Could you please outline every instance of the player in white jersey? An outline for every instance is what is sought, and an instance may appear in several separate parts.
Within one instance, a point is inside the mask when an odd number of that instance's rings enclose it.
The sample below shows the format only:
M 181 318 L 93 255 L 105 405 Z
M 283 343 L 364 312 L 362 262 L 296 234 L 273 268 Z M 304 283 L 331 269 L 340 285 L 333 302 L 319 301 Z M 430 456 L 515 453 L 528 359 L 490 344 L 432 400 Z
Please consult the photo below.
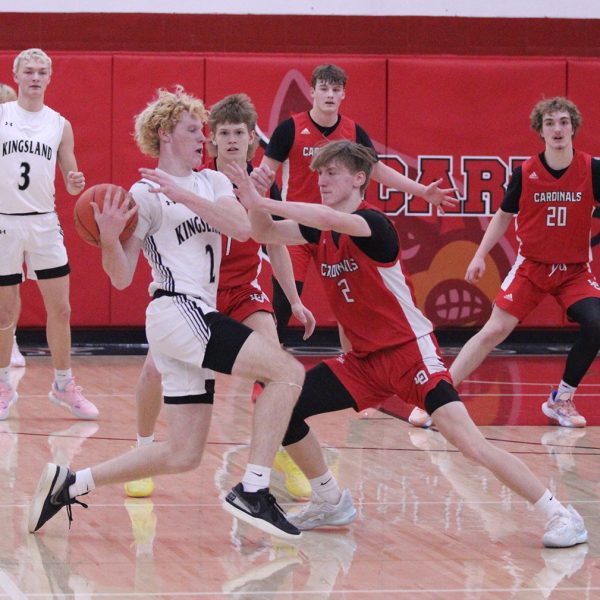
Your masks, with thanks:
M 98 486 L 193 469 L 199 465 L 209 430 L 214 392 L 214 371 L 263 382 L 265 387 L 256 400 L 248 465 L 242 481 L 225 498 L 224 507 L 233 515 L 266 532 L 286 539 L 297 539 L 301 532 L 289 522 L 268 489 L 272 463 L 304 381 L 304 367 L 274 341 L 215 310 L 221 252 L 221 233 L 243 242 L 249 238 L 250 225 L 247 213 L 234 196 L 232 185 L 225 175 L 209 170 L 193 173 L 200 161 L 204 138 L 202 128 L 207 114 L 201 101 L 178 88 L 174 93 L 163 90 L 136 119 L 136 140 L 142 152 L 159 159 L 157 170 L 141 169 L 144 179 L 130 190 L 138 207 L 138 222 L 134 235 L 122 244 L 118 237 L 136 208 L 128 209 L 118 196 L 106 195 L 102 212 L 93 204 L 101 236 L 103 267 L 119 290 L 130 285 L 142 246 L 152 268 L 151 300 L 146 313 L 146 332 L 153 359 L 161 375 L 169 432 L 167 441 L 136 447 L 127 453 L 75 474 L 66 467 L 49 464 L 44 470 L 30 508 L 29 531 L 36 531 L 65 505 L 70 519 L 70 505 Z
M 11 354 L 10 365 L 12 367 L 25 367 L 25 359 L 20 350 L 17 343 L 16 336 L 13 334 L 13 342 Z M 17 97 L 16 93 L 10 85 L 4 83 L 0 83 L 0 104 L 15 101 Z M 20 294 L 17 294 L 17 305 L 15 311 L 16 316 L 15 321 L 16 323 L 20 314 L 21 303 Z
M 23 262 L 27 264 L 27 277 L 37 280 L 47 314 L 46 334 L 55 371 L 55 379 L 48 397 L 53 403 L 67 407 L 80 419 L 94 419 L 99 415 L 96 407 L 83 396 L 79 387 L 75 385 L 71 370 L 71 345 L 69 287 L 69 266 L 61 228 L 55 209 L 54 183 L 57 163 L 63 176 L 67 192 L 77 196 L 85 187 L 84 174 L 78 170 L 74 150 L 73 128 L 64 117 L 44 104 L 45 91 L 50 82 L 52 67 L 51 59 L 42 50 L 34 48 L 21 52 L 15 59 L 13 67 L 14 80 L 18 87 L 17 101 L 0 104 L 0 234 L 0 253 L 3 258 L 0 264 L 0 420 L 7 419 L 11 405 L 17 400 L 17 394 L 8 381 L 14 330 L 19 314 L 19 286 L 24 279 Z

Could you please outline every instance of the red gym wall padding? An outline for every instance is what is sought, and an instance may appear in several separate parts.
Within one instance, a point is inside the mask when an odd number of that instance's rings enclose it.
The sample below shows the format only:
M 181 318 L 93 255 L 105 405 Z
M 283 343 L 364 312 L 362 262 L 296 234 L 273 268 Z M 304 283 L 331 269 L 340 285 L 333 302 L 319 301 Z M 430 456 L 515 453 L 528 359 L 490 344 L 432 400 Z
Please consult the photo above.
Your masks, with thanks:
M 600 157 L 598 127 L 600 112 L 594 94 L 600 83 L 600 61 L 587 59 L 447 57 L 363 57 L 347 55 L 231 55 L 53 52 L 54 73 L 47 97 L 48 104 L 65 115 L 74 126 L 77 158 L 89 185 L 110 180 L 128 188 L 137 178 L 137 167 L 155 162 L 139 153 L 132 138 L 134 116 L 150 101 L 157 87 L 179 83 L 211 104 L 226 94 L 243 91 L 252 97 L 259 113 L 259 126 L 268 137 L 276 124 L 290 113 L 310 107 L 310 74 L 315 65 L 330 61 L 342 65 L 350 75 L 346 98 L 341 110 L 366 128 L 383 160 L 414 178 L 421 172 L 424 184 L 439 176 L 468 196 L 461 211 L 439 218 L 419 199 L 407 200 L 402 193 L 371 183 L 366 199 L 390 212 L 402 239 L 403 259 L 412 274 L 418 302 L 437 326 L 471 326 L 485 322 L 498 286 L 514 258 L 515 244 L 512 235 L 490 254 L 488 273 L 479 287 L 469 286 L 462 278 L 491 214 L 498 206 L 509 170 L 543 147 L 528 126 L 529 111 L 540 97 L 566 93 L 578 103 L 584 115 L 584 125 L 575 145 Z M 142 258 L 133 285 L 122 293 L 112 288 L 101 268 L 99 251 L 79 240 L 72 225 L 72 199 L 57 176 L 57 203 L 73 270 L 71 285 L 72 324 L 77 327 L 142 325 L 147 301 L 148 270 Z M 20 326 L 41 326 L 45 321 L 42 304 L 34 284 L 23 285 L 24 306 Z M 307 282 L 307 303 L 316 312 L 320 326 L 335 325 L 313 273 Z M 560 310 L 548 299 L 524 322 L 524 326 L 551 327 L 565 323 Z M 0 80 L 11 81 L 12 53 L 0 53 Z M 269 272 L 266 268 L 263 280 L 267 289 Z

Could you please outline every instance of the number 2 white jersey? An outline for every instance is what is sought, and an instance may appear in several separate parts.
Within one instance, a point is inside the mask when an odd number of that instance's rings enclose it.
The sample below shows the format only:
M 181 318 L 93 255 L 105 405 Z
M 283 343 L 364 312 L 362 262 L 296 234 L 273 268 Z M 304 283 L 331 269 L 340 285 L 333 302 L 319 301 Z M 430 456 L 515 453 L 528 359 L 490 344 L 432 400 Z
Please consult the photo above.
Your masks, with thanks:
M 55 210 L 55 179 L 57 154 L 64 130 L 65 120 L 59 113 L 44 105 L 42 110 L 33 112 L 25 110 L 15 101 L 0 104 L 0 214 L 48 213 Z
M 138 225 L 133 235 L 144 240 L 144 253 L 152 268 L 152 281 L 148 289 L 151 295 L 158 289 L 189 295 L 203 300 L 209 306 L 215 309 L 221 254 L 221 233 L 184 205 L 175 203 L 163 194 L 156 194 L 148 191 L 155 184 L 143 179 L 132 186 L 131 192 L 138 206 Z M 173 177 L 178 185 L 212 202 L 227 196 L 234 197 L 232 184 L 223 174 L 206 169 L 186 177 Z

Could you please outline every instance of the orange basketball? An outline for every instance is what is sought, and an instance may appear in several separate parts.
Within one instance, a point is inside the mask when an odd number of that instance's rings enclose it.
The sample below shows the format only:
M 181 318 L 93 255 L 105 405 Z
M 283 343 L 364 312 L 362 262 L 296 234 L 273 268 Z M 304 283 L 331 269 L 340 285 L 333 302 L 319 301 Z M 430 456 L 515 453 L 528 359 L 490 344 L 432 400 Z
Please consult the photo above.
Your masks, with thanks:
M 88 243 L 96 247 L 100 246 L 100 236 L 99 231 L 91 204 L 92 200 L 96 203 L 101 211 L 104 199 L 107 189 L 121 190 L 121 202 L 125 201 L 129 202 L 129 209 L 134 205 L 133 199 L 128 195 L 126 190 L 115 185 L 106 183 L 95 185 L 85 190 L 79 197 L 76 202 L 74 209 L 74 218 L 75 228 L 80 237 Z M 119 238 L 121 242 L 127 240 L 133 233 L 137 224 L 138 216 L 136 211 L 128 221 L 124 229 Z

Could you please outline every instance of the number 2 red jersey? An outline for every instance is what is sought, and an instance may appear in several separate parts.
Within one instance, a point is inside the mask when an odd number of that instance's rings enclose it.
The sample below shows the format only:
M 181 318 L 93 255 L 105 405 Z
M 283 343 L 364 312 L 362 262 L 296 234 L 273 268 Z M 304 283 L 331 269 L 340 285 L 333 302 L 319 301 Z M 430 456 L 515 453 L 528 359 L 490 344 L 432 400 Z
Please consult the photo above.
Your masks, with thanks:
M 404 271 L 400 258 L 388 263 L 379 262 L 371 258 L 358 248 L 350 236 L 323 230 L 320 235 L 316 256 L 317 268 L 333 312 L 351 343 L 353 351 L 361 355 L 396 346 L 432 333 L 432 324 L 416 305 L 413 289 L 408 274 Z M 378 210 L 363 201 L 358 209 Z
M 522 167 L 522 189 L 516 223 L 517 237 L 520 243 L 519 253 L 526 258 L 537 262 L 549 264 L 562 264 L 585 263 L 591 260 L 590 240 L 591 236 L 592 214 L 595 204 L 592 179 L 591 155 L 575 150 L 572 162 L 562 176 L 557 179 L 550 174 L 537 155 L 527 160 Z
M 356 141 L 356 124 L 353 120 L 342 115 L 339 124 L 333 132 L 327 136 L 320 132 L 310 117 L 308 111 L 292 115 L 295 131 L 293 144 L 288 157 L 288 162 L 289 171 L 287 179 L 287 190 L 284 196 L 287 201 L 296 201 L 317 203 L 321 202 L 318 183 L 318 175 L 309 169 L 311 162 L 320 147 L 329 141 L 340 140 L 347 140 Z

